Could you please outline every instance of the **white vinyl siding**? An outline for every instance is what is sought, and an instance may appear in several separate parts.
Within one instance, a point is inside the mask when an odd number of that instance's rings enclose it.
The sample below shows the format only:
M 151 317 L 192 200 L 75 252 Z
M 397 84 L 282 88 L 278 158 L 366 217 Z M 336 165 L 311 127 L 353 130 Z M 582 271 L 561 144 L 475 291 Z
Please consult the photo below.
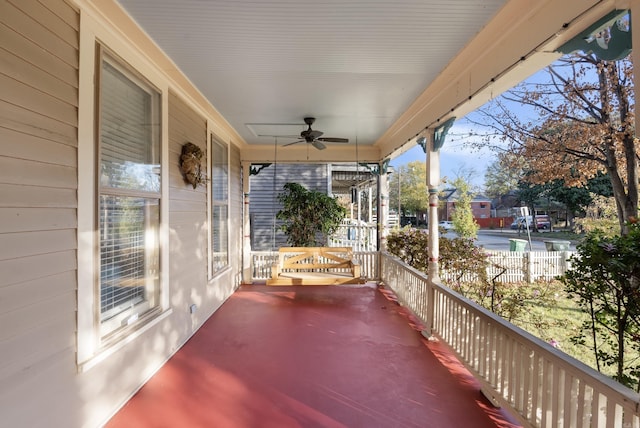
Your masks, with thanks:
M 231 143 L 236 134 L 180 75 L 174 82 L 166 73 L 166 57 L 145 38 L 144 33 L 108 2 L 80 2 L 61 0 L 0 0 L 0 123 L 0 341 L 1 426 L 100 427 L 211 315 L 233 291 L 239 277 L 242 206 L 239 148 Z M 114 174 L 102 182 L 97 138 L 100 132 L 98 44 L 107 48 L 129 80 L 161 94 L 161 130 L 161 157 L 136 145 L 121 152 L 116 138 L 103 154 Z M 229 265 L 233 268 L 220 271 L 213 279 L 208 277 L 210 245 L 210 194 L 204 185 L 195 190 L 185 183 L 179 169 L 180 146 L 188 141 L 196 143 L 208 156 L 207 143 L 210 130 L 228 144 L 231 159 L 229 207 L 230 218 Z M 153 260 L 161 269 L 158 275 L 125 275 L 120 288 L 145 286 L 145 297 L 153 296 L 152 308 L 135 320 L 134 313 L 122 319 L 133 323 L 130 327 L 118 328 L 105 337 L 101 331 L 101 304 L 100 281 L 100 202 L 112 212 L 104 216 L 102 226 L 113 228 L 116 238 L 129 243 L 127 252 L 120 252 L 120 270 L 141 272 Z M 113 128 L 129 138 L 147 134 L 147 130 L 122 124 Z M 126 111 L 127 120 L 135 120 L 127 106 L 115 104 Z M 159 261 L 154 252 L 139 251 L 143 248 L 161 249 Z M 159 221 L 158 235 L 148 226 Z M 106 16 L 97 10 L 104 5 L 109 11 Z M 158 156 L 162 162 L 150 161 L 147 156 Z M 145 166 L 162 164 L 162 170 Z M 116 162 L 130 163 L 117 169 Z M 117 247 L 103 239 L 107 247 Z
M 277 195 L 283 192 L 284 185 L 288 182 L 293 181 L 302 185 L 307 189 L 319 191 L 325 193 L 329 192 L 329 181 L 327 166 L 322 164 L 295 164 L 285 163 L 283 164 L 273 164 L 261 170 L 257 175 L 250 175 L 250 204 L 249 211 L 251 219 L 251 249 L 258 251 L 277 251 L 278 247 L 287 246 L 287 237 L 280 228 L 281 221 L 275 219 L 277 213 L 281 208 L 281 204 L 277 199 Z
M 106 53 L 102 52 L 98 100 L 100 124 L 99 140 L 98 185 L 99 200 L 97 210 L 98 216 L 100 289 L 99 300 L 101 332 L 103 336 L 135 323 L 148 311 L 158 307 L 160 283 L 159 272 L 159 238 L 161 189 L 160 182 L 160 93 L 149 84 L 129 71 Z
M 75 395 L 75 353 L 77 266 L 76 212 L 77 208 L 78 43 L 79 15 L 69 3 L 61 0 L 43 1 L 4 1 L 0 4 L 0 159 L 0 427 L 72 426 L 68 409 L 81 407 L 68 399 Z

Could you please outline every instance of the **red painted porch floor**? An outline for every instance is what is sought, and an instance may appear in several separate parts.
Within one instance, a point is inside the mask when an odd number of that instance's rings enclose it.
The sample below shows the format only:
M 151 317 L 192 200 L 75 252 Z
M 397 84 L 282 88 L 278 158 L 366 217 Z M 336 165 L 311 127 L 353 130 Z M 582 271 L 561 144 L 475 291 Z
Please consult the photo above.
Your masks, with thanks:
M 110 428 L 174 427 L 269 428 L 308 427 L 519 427 L 503 410 L 493 408 L 481 394 L 477 382 L 442 344 L 428 341 L 420 335 L 412 318 L 385 293 L 372 286 L 356 287 L 336 286 L 269 287 L 242 286 L 106 425 Z

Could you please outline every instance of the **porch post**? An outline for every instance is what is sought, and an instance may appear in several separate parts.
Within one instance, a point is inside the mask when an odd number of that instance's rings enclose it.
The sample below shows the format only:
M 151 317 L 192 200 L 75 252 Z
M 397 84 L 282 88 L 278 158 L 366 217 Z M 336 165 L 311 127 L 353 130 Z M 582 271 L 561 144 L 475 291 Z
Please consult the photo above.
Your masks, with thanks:
M 377 238 L 377 247 L 378 251 L 386 251 L 386 239 L 388 232 L 387 223 L 388 225 L 389 211 L 389 183 L 388 176 L 384 162 L 379 167 L 380 172 L 377 177 L 378 193 Z
M 249 209 L 250 195 L 250 174 L 251 166 L 250 162 L 243 162 L 242 167 L 243 206 L 242 247 L 242 270 L 241 268 L 243 284 L 248 284 L 252 283 L 252 276 L 251 267 L 252 263 L 251 256 L 251 246 L 250 215 Z
M 427 139 L 428 149 L 426 154 L 427 158 L 427 184 L 429 196 L 429 211 L 428 215 L 429 231 L 429 256 L 428 273 L 430 281 L 439 279 L 439 270 L 438 266 L 439 250 L 438 213 L 438 188 L 440 184 L 440 152 L 434 148 L 434 129 L 429 129 Z
M 435 300 L 434 286 L 435 282 L 439 280 L 439 269 L 438 265 L 439 251 L 438 208 L 438 189 L 440 182 L 440 160 L 439 151 L 435 147 L 435 129 L 428 129 L 427 141 L 426 160 L 427 183 L 429 198 L 428 228 L 429 232 L 429 250 L 427 302 L 426 329 L 421 333 L 428 338 L 432 338 L 434 319 L 434 298 Z
M 362 210 L 361 197 L 361 190 L 358 183 L 358 186 L 356 186 L 357 204 L 357 225 L 360 226 L 360 223 L 362 218 L 361 214 Z
M 372 195 L 373 195 L 372 188 L 372 187 L 369 182 L 368 189 L 368 213 L 367 220 L 368 218 L 368 223 L 371 223 L 371 219 L 373 214 Z

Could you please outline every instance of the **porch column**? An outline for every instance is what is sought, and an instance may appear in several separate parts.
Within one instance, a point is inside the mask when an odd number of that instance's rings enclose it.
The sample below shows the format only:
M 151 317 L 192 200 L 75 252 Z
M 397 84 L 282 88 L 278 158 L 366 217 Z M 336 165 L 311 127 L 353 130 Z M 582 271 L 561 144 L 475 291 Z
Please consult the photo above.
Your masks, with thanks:
M 242 247 L 242 282 L 249 285 L 252 281 L 251 264 L 251 245 L 250 214 L 249 210 L 250 194 L 250 174 L 251 166 L 250 162 L 243 162 L 242 167 L 243 206 Z
M 430 281 L 439 280 L 439 270 L 438 265 L 439 249 L 438 212 L 438 188 L 440 184 L 440 151 L 435 149 L 435 129 L 429 129 L 426 137 L 428 150 L 426 150 L 427 164 L 426 168 L 427 174 L 427 183 L 429 198 L 428 226 L 429 234 L 429 253 L 428 274 Z
M 629 3 L 630 16 L 632 32 L 631 36 L 632 40 L 632 48 L 631 57 L 634 70 L 640 69 L 640 0 L 631 0 Z M 640 73 L 634 71 L 633 75 L 634 83 L 634 100 L 640 100 L 640 83 L 638 77 Z M 637 137 L 640 129 L 640 115 L 637 107 L 638 103 L 636 102 L 635 127 Z
M 369 193 L 367 202 L 369 203 L 369 211 L 367 214 L 367 219 L 370 220 L 366 223 L 371 223 L 371 217 L 373 217 L 373 202 L 371 199 L 373 196 L 373 188 L 371 187 L 371 183 L 369 183 L 367 190 Z
M 378 251 L 386 251 L 386 240 L 388 232 L 387 223 L 388 225 L 389 211 L 389 184 L 388 175 L 386 169 L 386 164 L 382 163 L 379 167 L 380 174 L 379 172 L 377 179 L 378 192 L 377 227 L 377 247 Z
M 361 214 L 362 210 L 361 197 L 361 190 L 358 183 L 356 187 L 357 203 L 357 225 L 360 226 L 360 223 L 362 218 Z
M 426 154 L 427 160 L 426 170 L 429 201 L 429 216 L 428 220 L 429 224 L 428 252 L 429 258 L 428 264 L 427 299 L 427 310 L 425 322 L 427 324 L 421 334 L 430 340 L 433 338 L 433 334 L 435 299 L 434 287 L 436 282 L 439 282 L 439 268 L 438 264 L 439 252 L 438 209 L 438 189 L 440 182 L 440 156 L 435 144 L 435 129 L 428 129 L 426 137 Z

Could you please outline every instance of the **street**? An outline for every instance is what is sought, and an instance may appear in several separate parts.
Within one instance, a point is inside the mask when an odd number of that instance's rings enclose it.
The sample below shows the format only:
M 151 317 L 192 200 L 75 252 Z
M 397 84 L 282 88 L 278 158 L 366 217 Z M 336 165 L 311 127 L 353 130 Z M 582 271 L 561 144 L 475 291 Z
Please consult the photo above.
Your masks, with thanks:
M 526 251 L 530 250 L 526 231 L 522 233 L 518 236 L 517 232 L 505 229 L 506 230 L 479 230 L 477 238 L 476 245 L 489 250 L 502 251 L 510 251 L 510 239 L 521 239 L 527 241 L 525 249 Z M 553 237 L 553 232 L 550 232 L 542 238 L 540 237 L 532 238 L 531 245 L 531 251 L 546 251 L 545 240 L 562 240 Z M 450 231 L 443 235 L 448 238 L 455 238 L 456 236 L 455 232 Z M 575 252 L 575 246 L 572 244 L 569 249 Z

